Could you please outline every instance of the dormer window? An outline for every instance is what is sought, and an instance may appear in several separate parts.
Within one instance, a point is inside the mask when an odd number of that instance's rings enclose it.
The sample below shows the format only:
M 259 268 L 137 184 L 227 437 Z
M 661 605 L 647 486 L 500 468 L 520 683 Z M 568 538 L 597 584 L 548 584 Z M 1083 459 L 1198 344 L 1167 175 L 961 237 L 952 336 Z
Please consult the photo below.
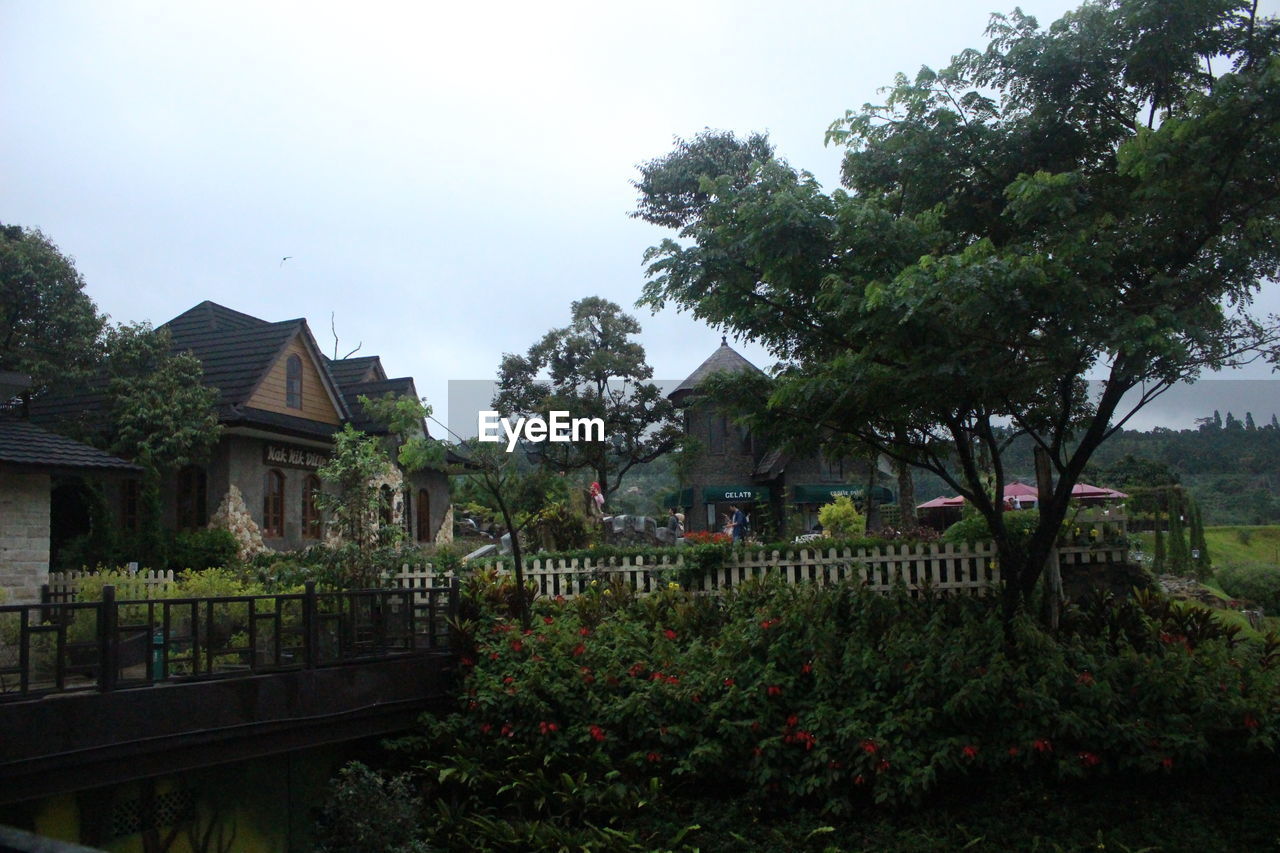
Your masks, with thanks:
M 286 365 L 286 404 L 287 408 L 302 409 L 302 366 L 300 357 L 295 354 L 289 356 Z

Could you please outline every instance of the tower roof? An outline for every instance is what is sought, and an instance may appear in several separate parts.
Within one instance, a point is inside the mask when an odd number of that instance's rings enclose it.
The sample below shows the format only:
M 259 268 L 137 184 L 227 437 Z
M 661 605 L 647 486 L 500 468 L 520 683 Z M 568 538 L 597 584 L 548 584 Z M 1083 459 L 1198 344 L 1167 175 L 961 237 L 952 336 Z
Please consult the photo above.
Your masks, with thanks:
M 720 372 L 753 372 L 758 373 L 763 372 L 726 343 L 727 339 L 722 336 L 721 345 L 672 392 L 667 396 L 674 401 L 679 402 L 692 393 L 711 375 Z

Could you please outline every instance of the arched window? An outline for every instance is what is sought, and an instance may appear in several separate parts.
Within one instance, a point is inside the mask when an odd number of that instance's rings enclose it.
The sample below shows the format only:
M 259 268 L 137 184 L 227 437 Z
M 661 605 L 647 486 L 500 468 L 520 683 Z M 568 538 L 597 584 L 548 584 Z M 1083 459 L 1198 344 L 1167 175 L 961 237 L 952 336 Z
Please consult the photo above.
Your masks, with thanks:
M 302 409 L 302 366 L 300 357 L 295 354 L 288 357 L 286 365 L 286 404 L 287 408 Z
M 303 486 L 302 509 L 302 535 L 307 538 L 319 538 L 321 534 L 321 518 L 316 498 L 317 494 L 323 489 L 320 479 L 314 475 L 309 475 L 305 480 Z
M 279 538 L 284 536 L 284 496 L 285 478 L 282 472 L 276 469 L 266 472 L 264 490 L 263 535 L 266 537 Z
M 426 489 L 419 489 L 417 499 L 417 514 L 416 518 L 417 528 L 417 540 L 421 542 L 431 542 L 430 505 L 429 495 Z
M 181 469 L 178 474 L 176 502 L 178 530 L 190 530 L 203 528 L 208 522 L 207 504 L 207 475 L 204 469 L 192 464 Z
M 381 522 L 386 525 L 392 524 L 393 518 L 393 491 L 390 486 L 384 484 L 380 489 L 379 513 Z

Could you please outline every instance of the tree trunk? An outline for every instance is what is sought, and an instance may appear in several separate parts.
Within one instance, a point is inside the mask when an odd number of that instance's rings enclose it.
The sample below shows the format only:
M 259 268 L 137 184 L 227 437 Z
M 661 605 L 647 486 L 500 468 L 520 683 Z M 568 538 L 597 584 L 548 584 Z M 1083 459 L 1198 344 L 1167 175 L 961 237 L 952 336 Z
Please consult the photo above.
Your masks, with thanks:
M 899 510 L 899 528 L 905 533 L 915 533 L 920 527 L 916 513 L 914 481 L 910 466 L 898 459 L 895 464 L 899 494 L 898 502 Z
M 1059 626 L 1062 597 L 1062 581 L 1059 561 L 1056 554 L 1051 550 L 1047 561 L 1045 598 L 1048 622 L 1051 630 L 1056 631 Z M 1054 490 L 1051 462 L 1048 452 L 1044 447 L 1037 445 L 1034 450 L 1035 471 L 1037 479 L 1037 506 L 1038 510 L 1052 503 Z
M 530 626 L 529 611 L 525 586 L 522 553 L 519 541 L 519 533 L 514 524 L 506 502 L 501 493 L 501 488 L 493 485 L 490 490 L 499 507 L 505 525 L 511 537 L 511 544 L 514 563 L 514 574 L 516 590 L 516 603 L 517 615 L 521 623 L 522 629 L 528 630 Z
M 876 483 L 877 468 L 876 467 L 877 455 L 873 453 L 869 458 L 869 470 L 865 494 L 865 516 L 866 520 L 865 527 L 867 534 L 872 534 L 880 531 L 883 526 L 879 505 L 875 497 L 874 490 Z

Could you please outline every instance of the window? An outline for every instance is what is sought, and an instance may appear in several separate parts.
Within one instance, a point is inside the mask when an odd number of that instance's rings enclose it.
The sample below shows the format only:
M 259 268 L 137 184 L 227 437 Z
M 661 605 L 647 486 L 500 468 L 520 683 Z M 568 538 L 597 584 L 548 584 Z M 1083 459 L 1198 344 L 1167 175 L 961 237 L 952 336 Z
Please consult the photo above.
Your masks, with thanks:
M 307 538 L 319 538 L 321 534 L 321 518 L 316 499 L 317 494 L 322 490 L 322 483 L 316 475 L 309 475 L 304 482 L 303 486 L 302 507 L 302 535 Z
M 725 442 L 728 424 L 725 416 L 713 412 L 709 417 L 710 430 L 708 447 L 711 454 L 723 454 L 725 450 Z
M 202 528 L 207 524 L 207 475 L 204 469 L 197 466 L 186 466 L 179 471 L 178 478 L 176 507 L 177 511 L 177 522 L 179 530 L 190 530 Z
M 263 525 L 263 535 L 267 537 L 279 538 L 284 536 L 284 497 L 285 477 L 279 470 L 273 469 L 265 474 Z
M 286 366 L 286 404 L 287 408 L 302 409 L 302 367 L 300 357 L 295 354 L 289 356 Z
M 400 521 L 406 535 L 406 539 L 411 540 L 413 533 L 411 525 L 413 520 L 412 514 L 411 491 L 407 485 L 402 494 L 402 509 Z
M 430 508 L 430 502 L 427 490 L 421 488 L 418 492 L 417 505 L 417 541 L 422 542 L 431 542 Z
M 384 484 L 380 489 L 379 513 L 382 524 L 387 525 L 392 524 L 393 518 L 393 492 L 390 486 Z
M 124 482 L 122 490 L 122 501 L 121 522 L 122 526 L 126 531 L 135 532 L 139 529 L 139 511 L 141 495 L 141 485 L 139 480 L 130 479 Z

